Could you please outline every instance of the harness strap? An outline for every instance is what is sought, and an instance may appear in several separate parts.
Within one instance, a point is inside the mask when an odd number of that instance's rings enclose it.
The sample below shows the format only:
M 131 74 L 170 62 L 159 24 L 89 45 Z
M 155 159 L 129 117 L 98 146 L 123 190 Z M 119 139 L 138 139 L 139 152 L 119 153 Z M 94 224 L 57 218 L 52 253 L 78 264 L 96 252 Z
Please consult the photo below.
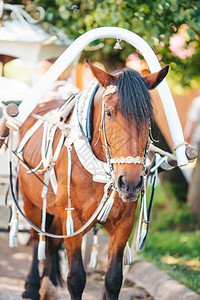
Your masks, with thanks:
M 149 151 L 151 151 L 157 153 L 158 153 L 162 156 L 166 156 L 172 159 L 173 160 L 177 160 L 176 156 L 172 154 L 157 147 L 151 143 L 149 145 Z
M 174 166 L 169 165 L 168 161 L 168 157 L 166 156 L 165 156 L 161 158 L 159 154 L 156 155 L 159 155 L 160 158 L 154 167 L 150 170 L 152 174 L 156 169 L 158 169 L 160 167 L 164 170 L 170 170 L 174 168 Z
M 8 136 L 3 137 L 1 136 L 0 135 L 0 140 L 5 140 Z
M 41 196 L 43 199 L 42 217 L 42 221 L 41 228 L 42 231 L 45 231 L 46 217 L 46 212 L 47 198 L 46 199 L 47 191 L 48 190 L 47 187 L 49 184 L 50 176 L 50 172 L 48 171 L 49 172 L 45 172 L 44 177 L 44 181 L 46 185 L 45 184 L 42 190 Z
M 174 150 L 175 150 L 180 147 L 184 145 L 185 146 L 189 146 L 190 144 L 184 141 L 182 142 L 183 141 L 179 142 L 176 142 L 174 145 Z
M 43 123 L 43 120 L 38 120 L 26 133 L 21 141 L 19 146 L 17 150 L 15 151 L 18 153 L 20 153 L 23 149 L 25 145 L 30 138 L 37 130 Z
M 62 132 L 60 139 L 58 143 L 54 154 L 51 162 L 51 166 L 54 166 L 56 161 L 57 161 L 59 155 L 65 140 L 65 136 Z
M 71 155 L 72 147 L 70 146 L 67 147 L 68 155 L 68 173 L 67 182 L 68 198 L 68 208 L 71 209 L 71 204 L 70 191 L 71 175 L 71 164 L 72 166 Z
M 11 210 L 12 212 L 12 216 L 9 222 L 10 229 L 9 236 L 9 246 L 12 247 L 16 247 L 17 245 L 17 241 L 18 223 L 19 223 L 18 212 L 17 208 L 13 200 L 12 202 L 12 206 Z M 13 143 L 13 132 L 11 132 L 10 137 L 10 142 L 9 157 L 9 161 L 13 160 L 12 159 L 12 151 L 11 151 Z
M 43 231 L 33 224 L 25 215 L 19 206 L 18 202 L 15 195 L 12 178 L 12 163 L 10 160 L 9 164 L 10 176 L 10 184 L 12 196 L 15 204 L 20 213 L 24 218 L 31 226 L 34 229 L 39 233 L 42 235 L 44 235 L 53 238 L 67 238 L 75 236 L 85 231 L 89 225 L 91 225 L 94 220 L 95 220 L 102 208 L 108 197 L 109 192 L 113 184 L 112 182 L 107 183 L 104 190 L 104 194 L 101 200 L 99 205 L 87 222 L 79 229 L 77 231 L 70 235 L 57 235 L 46 232 Z
M 67 235 L 70 235 L 74 233 L 74 229 L 72 215 L 71 211 L 72 213 L 73 208 L 71 208 L 71 199 L 70 192 L 71 176 L 72 162 L 71 155 L 72 147 L 70 144 L 68 147 L 67 145 L 68 159 L 68 169 L 67 184 L 68 202 L 68 206 L 65 210 L 67 211 L 66 228 Z
M 39 164 L 34 168 L 32 169 L 26 167 L 26 166 L 25 164 L 24 167 L 28 168 L 27 169 L 27 171 L 28 169 L 27 174 L 36 173 L 40 174 L 40 172 L 39 168 L 40 168 L 42 164 L 42 159 Z
M 31 171 L 29 172 L 34 175 L 44 186 L 45 184 L 45 182 L 34 172 L 32 170 L 28 165 L 17 153 L 18 152 L 12 151 L 12 153 L 16 156 L 19 161 L 23 166 L 25 168 Z M 55 196 L 55 194 L 49 186 L 47 186 L 48 190 Z
M 50 130 L 53 126 L 51 123 L 49 127 L 47 122 L 44 122 L 43 131 L 42 141 L 41 148 L 41 153 L 42 161 L 44 168 L 46 168 L 50 159 L 50 150 L 51 152 L 50 144 L 52 140 L 53 139 L 50 139 L 48 135 Z M 54 131 L 55 133 L 55 130 Z
M 151 173 L 151 178 L 150 183 L 152 184 L 152 188 L 150 202 L 149 201 L 148 213 L 147 210 L 146 189 L 147 183 L 147 175 L 144 176 L 144 189 L 141 195 L 141 203 L 139 215 L 137 222 L 137 223 L 134 236 L 133 247 L 135 246 L 136 250 L 136 251 L 141 252 L 145 245 L 146 240 L 148 233 L 150 221 L 150 219 L 153 203 L 155 191 L 157 176 L 158 172 L 158 168 L 157 168 L 152 172 Z M 155 163 L 156 165 L 160 157 L 159 155 L 156 155 L 156 161 Z M 142 221 L 142 217 L 143 215 L 143 219 Z
M 104 96 L 103 97 L 103 101 L 102 105 L 103 109 L 102 114 L 102 126 L 104 138 L 105 144 L 106 145 L 102 147 L 104 147 L 106 151 L 107 163 L 108 164 L 110 169 L 110 173 L 114 172 L 113 171 L 113 166 L 112 166 L 110 153 L 107 139 L 105 127 L 105 111 Z

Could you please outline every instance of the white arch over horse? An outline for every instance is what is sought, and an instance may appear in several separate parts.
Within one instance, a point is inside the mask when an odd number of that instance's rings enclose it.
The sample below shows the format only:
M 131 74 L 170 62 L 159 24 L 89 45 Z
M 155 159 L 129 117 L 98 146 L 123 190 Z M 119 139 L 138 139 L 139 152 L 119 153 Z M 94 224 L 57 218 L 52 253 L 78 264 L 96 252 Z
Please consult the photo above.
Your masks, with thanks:
M 149 45 L 140 37 L 136 34 L 126 29 L 118 27 L 101 27 L 85 33 L 76 39 L 70 46 L 56 61 L 37 84 L 32 88 L 19 107 L 19 113 L 14 120 L 11 119 L 7 121 L 7 125 L 10 129 L 17 130 L 27 118 L 36 106 L 41 98 L 50 87 L 52 84 L 73 61 L 85 47 L 93 41 L 102 38 L 112 38 L 124 40 L 140 51 L 144 57 L 152 73 L 161 70 L 159 62 L 155 54 Z M 183 134 L 180 122 L 170 89 L 167 83 L 166 79 L 164 79 L 157 88 L 163 104 L 168 123 L 176 154 L 178 166 L 186 165 L 188 162 L 185 152 L 185 147 Z

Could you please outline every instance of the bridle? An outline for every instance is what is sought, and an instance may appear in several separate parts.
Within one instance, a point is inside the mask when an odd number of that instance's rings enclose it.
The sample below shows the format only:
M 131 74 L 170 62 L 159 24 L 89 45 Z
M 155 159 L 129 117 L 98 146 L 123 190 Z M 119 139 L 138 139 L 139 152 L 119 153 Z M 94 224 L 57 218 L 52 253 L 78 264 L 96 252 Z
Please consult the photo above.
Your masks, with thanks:
M 106 87 L 102 97 L 102 105 L 101 120 L 99 128 L 99 137 L 97 142 L 99 141 L 101 133 L 103 132 L 104 139 L 105 143 L 103 146 L 106 152 L 107 162 L 110 168 L 111 172 L 113 172 L 113 164 L 139 164 L 143 166 L 143 170 L 145 168 L 147 155 L 148 155 L 148 141 L 146 148 L 142 157 L 138 156 L 134 157 L 133 156 L 123 157 L 117 157 L 111 158 L 109 147 L 106 134 L 105 125 L 105 97 L 111 94 L 114 94 L 117 90 L 117 86 L 115 85 L 110 85 Z

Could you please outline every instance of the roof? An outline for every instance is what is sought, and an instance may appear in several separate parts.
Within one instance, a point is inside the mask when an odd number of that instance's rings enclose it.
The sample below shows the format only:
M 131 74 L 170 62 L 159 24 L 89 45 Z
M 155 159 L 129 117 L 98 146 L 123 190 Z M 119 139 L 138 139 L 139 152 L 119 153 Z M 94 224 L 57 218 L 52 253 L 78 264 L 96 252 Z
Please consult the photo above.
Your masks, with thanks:
M 26 21 L 21 21 L 17 19 L 10 19 L 12 20 L 7 20 L 2 23 L 3 26 L 0 27 L 0 41 L 7 41 L 30 42 L 44 43 L 49 40 L 53 41 L 56 45 L 64 45 L 68 46 L 73 42 L 67 36 L 64 32 L 54 26 L 48 24 L 48 28 L 51 32 L 51 34 L 47 32 L 43 29 L 41 25 L 36 24 L 32 24 Z
M 36 7 L 40 13 L 40 17 L 38 21 L 34 19 L 25 11 L 21 5 L 13 5 L 4 3 L 0 0 L 0 41 L 1 45 L 0 50 L 0 54 L 27 59 L 36 62 L 47 59 L 58 58 L 64 51 L 73 41 L 69 39 L 67 35 L 61 30 L 51 24 L 42 22 L 45 13 L 42 7 Z M 7 13 L 7 11 L 11 11 L 11 13 Z M 44 25 L 46 30 L 43 29 Z

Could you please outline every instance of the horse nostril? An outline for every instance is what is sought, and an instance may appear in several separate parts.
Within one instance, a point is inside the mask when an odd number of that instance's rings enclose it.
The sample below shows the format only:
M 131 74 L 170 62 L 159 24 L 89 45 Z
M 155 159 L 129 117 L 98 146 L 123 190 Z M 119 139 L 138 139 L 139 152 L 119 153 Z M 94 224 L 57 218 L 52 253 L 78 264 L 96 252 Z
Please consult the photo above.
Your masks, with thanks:
M 118 189 L 122 192 L 124 193 L 128 193 L 132 194 L 132 193 L 140 191 L 143 187 L 144 185 L 144 181 L 143 176 L 140 176 L 138 182 L 134 184 L 135 183 L 129 183 L 124 175 L 120 175 L 118 178 L 117 185 L 118 183 Z
M 125 177 L 122 175 L 118 177 L 118 188 L 123 192 L 127 191 L 126 190 L 126 184 Z

